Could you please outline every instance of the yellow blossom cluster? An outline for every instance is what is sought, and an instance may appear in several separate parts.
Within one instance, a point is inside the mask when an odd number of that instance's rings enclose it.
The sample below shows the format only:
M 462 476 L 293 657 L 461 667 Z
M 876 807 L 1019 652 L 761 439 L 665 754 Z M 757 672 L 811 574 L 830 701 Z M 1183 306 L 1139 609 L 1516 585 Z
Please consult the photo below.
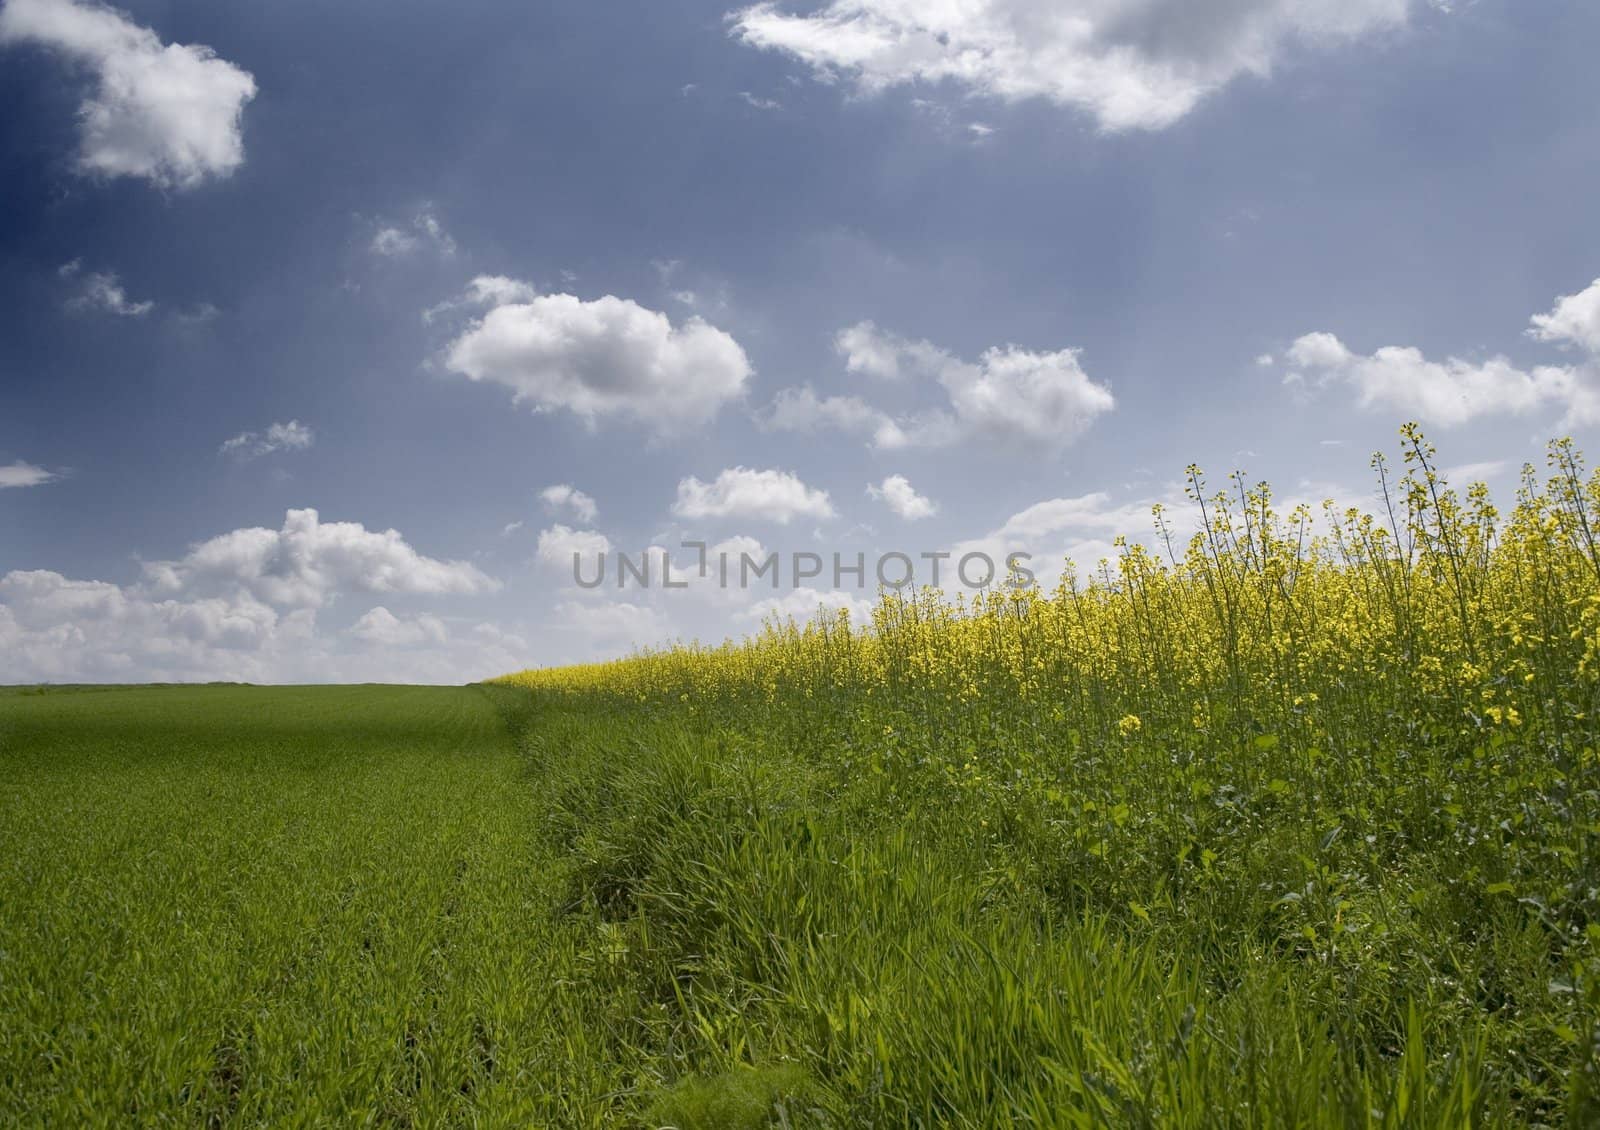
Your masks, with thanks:
M 825 613 L 809 623 L 773 622 L 745 641 L 670 647 L 607 663 L 523 672 L 506 681 L 557 692 L 609 695 L 712 713 L 784 707 L 809 724 L 867 723 L 880 742 L 916 737 L 984 746 L 1002 737 L 1068 746 L 1189 734 L 1236 747 L 1266 735 L 1293 735 L 1311 745 L 1359 739 L 1409 723 L 1466 737 L 1592 711 L 1600 664 L 1600 475 L 1587 476 L 1570 439 L 1551 444 L 1548 480 L 1526 466 L 1514 508 L 1503 517 L 1479 483 L 1460 493 L 1437 471 L 1434 450 L 1414 426 L 1403 428 L 1404 464 L 1398 473 L 1375 455 L 1375 510 L 1300 507 L 1282 515 L 1268 486 L 1232 476 L 1227 489 L 1210 493 L 1198 468 L 1190 467 L 1186 484 L 1198 530 L 1182 545 L 1166 512 L 1156 507 L 1153 547 L 1129 540 L 1087 577 L 1069 567 L 1054 590 L 996 588 L 970 597 L 925 590 L 883 594 L 868 624 L 854 624 L 845 612 Z

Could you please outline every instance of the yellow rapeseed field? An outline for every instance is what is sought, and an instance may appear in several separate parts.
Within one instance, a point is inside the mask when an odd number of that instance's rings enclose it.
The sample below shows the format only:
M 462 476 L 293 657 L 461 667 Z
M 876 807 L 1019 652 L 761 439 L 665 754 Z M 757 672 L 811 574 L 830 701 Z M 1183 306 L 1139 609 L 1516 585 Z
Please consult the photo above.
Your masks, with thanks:
M 1152 740 L 1192 731 L 1207 740 L 1266 734 L 1329 748 L 1353 748 L 1374 735 L 1374 724 L 1444 727 L 1470 742 L 1527 726 L 1555 737 L 1586 718 L 1597 680 L 1600 619 L 1600 477 L 1586 478 L 1570 439 L 1550 445 L 1552 477 L 1541 485 L 1531 465 L 1510 515 L 1497 511 L 1481 483 L 1461 492 L 1440 479 L 1431 445 L 1408 425 L 1403 475 L 1374 458 L 1383 507 L 1378 511 L 1276 512 L 1266 483 L 1207 495 L 1200 471 L 1190 466 L 1187 483 L 1202 526 L 1183 548 L 1174 546 L 1167 517 L 1158 506 L 1154 517 L 1163 553 L 1119 538 L 1122 554 L 1085 578 L 1070 569 L 1054 591 L 996 589 L 968 601 L 931 590 L 883 596 L 869 625 L 853 625 L 844 611 L 804 624 L 774 622 L 752 639 L 715 646 L 677 646 L 607 663 L 521 672 L 502 681 L 546 690 L 617 695 L 643 702 L 675 700 L 703 708 L 798 697 L 825 709 L 869 710 L 890 728 L 950 736 L 996 725 L 1029 728 L 1069 725 L 1073 734 Z

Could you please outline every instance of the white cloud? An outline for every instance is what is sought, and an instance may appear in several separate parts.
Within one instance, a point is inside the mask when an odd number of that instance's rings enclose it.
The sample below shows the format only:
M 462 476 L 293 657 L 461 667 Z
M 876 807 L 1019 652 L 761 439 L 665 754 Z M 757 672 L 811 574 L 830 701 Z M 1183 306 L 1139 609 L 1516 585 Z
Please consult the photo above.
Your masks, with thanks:
M 996 532 L 996 536 L 1019 545 L 1060 533 L 1089 531 L 1114 536 L 1120 534 L 1132 537 L 1141 535 L 1150 530 L 1152 519 L 1150 502 L 1116 505 L 1104 491 L 1080 496 L 1047 500 L 1033 505 L 1011 516 Z
M 811 432 L 826 429 L 870 434 L 878 447 L 902 446 L 904 432 L 888 414 L 853 396 L 833 396 L 819 398 L 810 384 L 796 388 L 781 390 L 768 410 L 758 418 L 762 428 L 778 431 Z
M 524 281 L 500 275 L 479 275 L 472 279 L 461 296 L 444 300 L 422 311 L 422 320 L 426 324 L 444 314 L 464 308 L 484 308 L 532 301 L 539 293 L 536 287 Z
M 1023 509 L 990 533 L 954 544 L 946 571 L 951 575 L 966 554 L 984 554 L 996 569 L 996 583 L 1004 583 L 1007 558 L 1012 552 L 1031 555 L 1024 563 L 1046 587 L 1053 585 L 1068 560 L 1082 570 L 1092 569 L 1099 560 L 1116 556 L 1115 537 L 1150 543 L 1153 539 L 1152 499 L 1116 504 L 1106 492 L 1094 492 L 1080 496 L 1049 499 Z M 983 561 L 973 561 L 969 573 L 980 579 L 986 570 Z M 1169 493 L 1163 501 L 1169 504 L 1182 501 L 1181 490 Z M 1177 529 L 1180 551 L 1184 540 L 1181 512 Z M 948 588 L 954 582 L 949 575 L 941 579 Z
M 942 371 L 939 379 L 949 393 L 957 420 L 968 430 L 1000 439 L 1018 439 L 1053 447 L 1065 446 L 1082 434 L 1099 415 L 1113 409 L 1115 401 L 1109 389 L 1090 380 L 1080 366 L 1076 351 L 1033 352 L 1009 346 L 984 352 L 979 366 L 956 361 Z
M 741 585 L 747 570 L 759 569 L 773 552 L 758 539 L 748 535 L 734 535 L 707 546 L 702 552 L 691 547 L 668 551 L 661 547 L 652 547 L 652 558 L 660 561 L 662 552 L 671 552 L 673 583 L 685 583 L 685 589 L 660 590 L 663 599 L 676 601 L 685 596 L 697 599 L 702 606 L 725 610 L 731 607 L 745 605 L 753 598 L 753 589 Z
M 911 377 L 931 379 L 941 386 L 949 401 L 944 409 L 895 418 L 853 397 L 818 398 L 809 387 L 782 391 L 764 421 L 769 428 L 807 431 L 824 425 L 852 431 L 872 431 L 874 446 L 885 449 L 939 446 L 971 438 L 1054 449 L 1064 448 L 1084 433 L 1097 417 L 1114 409 L 1115 399 L 1108 387 L 1092 381 L 1081 367 L 1076 350 L 1034 352 L 1012 345 L 987 349 L 977 363 L 967 362 L 926 341 L 911 341 L 880 330 L 872 322 L 863 322 L 838 333 L 835 344 L 849 371 L 889 380 Z
M 344 631 L 322 631 L 317 616 L 345 595 L 359 593 L 473 595 L 491 591 L 499 586 L 469 565 L 419 556 L 396 532 L 374 533 L 355 523 L 319 523 L 314 511 L 290 511 L 283 530 L 241 529 L 203 542 L 179 560 L 147 564 L 142 580 L 130 585 L 74 579 L 47 570 L 17 570 L 0 577 L 0 683 L 44 681 L 124 681 L 175 680 L 324 681 L 377 680 L 456 682 L 503 672 L 524 664 L 526 647 L 515 637 L 481 624 L 462 636 L 431 613 L 397 614 L 382 605 L 371 609 Z
M 242 528 L 195 545 L 182 559 L 145 564 L 146 583 L 155 594 L 240 591 L 268 604 L 310 608 L 325 606 L 340 592 L 476 595 L 496 591 L 500 584 L 467 562 L 438 560 L 418 554 L 396 530 L 370 531 L 357 522 L 322 522 L 314 509 L 288 510 L 282 529 Z
M 868 320 L 839 331 L 835 337 L 835 350 L 845 359 L 847 371 L 887 380 L 897 380 L 906 375 L 935 376 L 949 360 L 949 355 L 926 341 L 912 341 L 880 330 L 874 322 Z
M 274 423 L 263 432 L 248 431 L 232 437 L 219 446 L 218 454 L 232 456 L 243 460 L 253 459 L 281 451 L 302 450 L 309 448 L 315 441 L 315 432 L 310 428 L 294 419 L 284 423 Z
M 383 606 L 376 606 L 360 618 L 349 630 L 350 635 L 367 643 L 390 647 L 404 647 L 427 643 L 442 644 L 448 639 L 448 631 L 443 621 L 437 617 L 425 614 L 405 619 L 396 616 Z
M 569 484 L 558 484 L 545 488 L 539 496 L 551 510 L 570 509 L 576 518 L 585 523 L 593 523 L 598 515 L 598 508 L 593 498 Z
M 546 563 L 569 571 L 573 566 L 575 557 L 581 562 L 586 578 L 595 567 L 600 555 L 610 553 L 612 546 L 606 535 L 592 530 L 576 530 L 561 524 L 556 524 L 540 532 L 537 550 L 539 558 Z
M 417 248 L 419 241 L 415 235 L 404 229 L 392 226 L 381 226 L 375 233 L 369 247 L 373 253 L 387 257 L 400 257 L 411 253 Z
M 193 681 L 232 680 L 259 682 L 351 682 L 362 681 L 460 683 L 527 666 L 527 645 L 517 636 L 484 623 L 459 633 L 432 615 L 401 617 L 376 608 L 344 632 L 322 630 L 312 609 L 280 610 L 247 596 L 158 599 L 140 588 L 71 579 L 48 571 L 17 571 L 0 577 L 0 683 Z
M 753 470 L 741 466 L 723 470 L 712 483 L 705 483 L 693 476 L 680 480 L 673 514 L 688 519 L 737 517 L 759 518 L 786 524 L 796 517 L 831 518 L 835 514 L 827 492 L 809 487 L 792 473 L 776 470 Z
M 592 426 L 603 417 L 628 418 L 664 434 L 679 434 L 709 421 L 726 402 L 741 397 L 752 366 L 734 338 L 695 316 L 675 327 L 666 315 L 610 295 L 589 302 L 567 294 L 531 296 L 509 280 L 476 281 L 485 284 L 477 299 L 495 305 L 452 342 L 445 355 L 446 367 L 473 380 L 493 381 L 512 390 L 517 401 L 530 401 L 536 411 L 569 410 Z
M 845 610 L 849 612 L 852 626 L 857 629 L 872 624 L 873 600 L 839 590 L 825 591 L 807 588 L 799 588 L 784 596 L 767 598 L 756 602 L 741 611 L 736 618 L 747 623 L 757 625 L 772 621 L 783 623 L 792 621 L 803 624 L 815 619 L 820 610 L 836 611 Z
M 243 592 L 231 596 L 157 600 L 137 588 L 126 589 L 106 582 L 72 580 L 48 570 L 14 571 L 0 578 L 0 602 L 8 611 L 11 624 L 19 631 L 19 646 L 54 646 L 66 651 L 97 642 L 116 641 L 115 651 L 128 651 L 134 639 L 144 637 L 144 651 L 196 649 L 252 649 L 264 643 L 279 628 L 279 612 Z
M 45 484 L 58 479 L 60 475 L 48 471 L 33 464 L 18 460 L 8 464 L 0 465 L 0 489 L 32 487 Z
M 777 100 L 758 96 L 748 91 L 740 91 L 740 99 L 753 108 L 767 112 L 782 110 L 782 103 Z
M 532 284 L 505 276 L 495 275 L 479 275 L 470 281 L 464 299 L 470 304 L 480 306 L 497 306 L 509 304 L 531 302 L 539 293 Z
M 665 643 L 674 635 L 672 621 L 661 610 L 645 604 L 624 601 L 590 602 L 573 600 L 559 603 L 555 609 L 554 628 L 577 635 L 585 654 L 615 653 L 637 647 Z
M 1443 362 L 1429 360 L 1415 347 L 1387 346 L 1369 355 L 1356 354 L 1331 332 L 1308 333 L 1296 340 L 1286 356 L 1285 384 L 1318 387 L 1341 381 L 1356 389 L 1361 407 L 1394 410 L 1446 428 L 1497 415 L 1527 415 L 1543 408 L 1560 408 L 1564 414 L 1558 426 L 1563 429 L 1600 424 L 1600 282 L 1599 278 L 1583 291 L 1558 298 L 1551 312 L 1532 316 L 1527 334 L 1535 340 L 1580 351 L 1577 364 L 1520 368 L 1501 355 L 1478 363 L 1448 356 Z
M 930 499 L 917 493 L 905 476 L 896 474 L 886 477 L 879 486 L 868 486 L 868 494 L 875 499 L 882 500 L 896 515 L 907 520 L 916 520 L 933 516 L 938 509 Z
M 201 45 L 163 44 L 154 31 L 136 24 L 114 8 L 71 0 L 8 0 L 0 11 L 0 43 L 36 43 L 57 51 L 96 72 L 98 88 L 79 108 L 80 139 L 79 168 L 90 175 L 141 177 L 163 187 L 193 188 L 209 177 L 227 177 L 244 162 L 240 120 L 245 106 L 257 93 L 253 76 Z
M 1572 345 L 1595 355 L 1600 355 L 1600 279 L 1596 279 L 1589 287 L 1578 293 L 1559 298 L 1551 313 L 1533 316 L 1529 334 L 1538 340 L 1564 345 Z
M 1189 0 L 964 0 L 958 3 L 929 3 L 924 0 L 833 0 L 806 14 L 787 14 L 774 3 L 759 3 L 731 15 L 732 34 L 753 47 L 782 52 L 807 64 L 825 80 L 847 74 L 862 92 L 875 93 L 897 85 L 949 82 L 1008 102 L 1037 98 L 1085 112 L 1105 131 L 1166 128 L 1186 115 L 1205 97 L 1243 75 L 1265 76 L 1293 47 L 1328 49 L 1405 25 L 1413 0 L 1242 0 L 1205 4 Z
M 431 206 L 425 206 L 410 221 L 399 224 L 380 224 L 370 244 L 370 249 L 374 254 L 391 258 L 403 257 L 414 253 L 425 243 L 436 249 L 443 256 L 453 256 L 457 249 L 455 241 L 444 229 L 432 211 Z
M 1356 354 L 1334 335 L 1320 331 L 1298 338 L 1285 356 L 1293 368 L 1284 379 L 1290 383 L 1308 381 L 1320 386 L 1339 381 L 1355 389 L 1360 407 L 1389 411 L 1443 427 L 1455 427 L 1485 416 L 1525 415 L 1543 407 L 1564 407 L 1569 417 L 1585 417 L 1594 410 L 1593 395 L 1575 368 L 1547 366 L 1521 370 L 1503 356 L 1476 363 L 1452 357 L 1441 362 L 1429 360 L 1417 348 L 1388 346 L 1367 355 Z
M 154 301 L 131 302 L 115 272 L 90 272 L 84 276 L 78 293 L 67 302 L 67 308 L 76 311 L 98 311 L 126 317 L 143 317 L 154 308 Z M 64 278 L 75 277 L 79 272 L 80 260 L 74 260 L 61 268 L 57 273 Z

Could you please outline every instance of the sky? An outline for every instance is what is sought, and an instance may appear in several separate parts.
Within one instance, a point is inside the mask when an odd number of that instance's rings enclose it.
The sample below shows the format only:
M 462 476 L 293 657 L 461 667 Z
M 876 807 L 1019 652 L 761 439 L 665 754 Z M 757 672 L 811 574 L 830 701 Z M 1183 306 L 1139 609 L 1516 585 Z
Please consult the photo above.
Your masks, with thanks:
M 1600 6 L 1580 0 L 792 0 L 777 4 L 219 3 L 2 0 L 0 21 L 0 683 L 218 680 L 464 682 L 524 667 L 604 658 L 675 640 L 717 641 L 826 604 L 862 612 L 910 558 L 919 583 L 971 553 L 1021 553 L 1046 584 L 1068 558 L 1090 568 L 1120 534 L 1147 536 L 1153 502 L 1181 507 L 1185 466 L 1270 480 L 1282 500 L 1372 505 L 1371 452 L 1398 453 L 1398 425 L 1419 420 L 1457 482 L 1482 477 L 1508 503 L 1520 468 L 1560 434 L 1594 451 L 1600 420 Z M 776 552 L 780 569 L 740 581 L 741 565 Z M 649 551 L 650 585 L 616 571 Z

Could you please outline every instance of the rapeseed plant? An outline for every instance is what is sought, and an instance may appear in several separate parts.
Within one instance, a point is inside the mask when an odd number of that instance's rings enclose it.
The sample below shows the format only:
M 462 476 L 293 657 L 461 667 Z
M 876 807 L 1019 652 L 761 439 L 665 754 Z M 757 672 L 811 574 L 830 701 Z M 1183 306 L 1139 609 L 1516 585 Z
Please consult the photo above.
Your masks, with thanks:
M 1127 539 L 1091 572 L 1068 567 L 1053 590 L 884 593 L 866 624 L 842 612 L 771 623 L 747 640 L 645 651 L 619 661 L 509 675 L 502 683 L 532 690 L 542 717 L 570 720 L 542 764 L 614 781 L 609 797 L 651 806 L 612 762 L 655 758 L 650 742 L 688 743 L 702 769 L 674 761 L 692 800 L 649 826 L 666 846 L 630 864 L 626 900 L 677 980 L 674 1057 L 661 1079 L 794 1062 L 806 1070 L 819 1119 L 837 1124 L 1453 1125 L 1600 1121 L 1600 536 L 1600 486 L 1569 439 L 1550 445 L 1548 478 L 1526 466 L 1511 510 L 1498 511 L 1482 484 L 1453 488 L 1420 428 L 1404 427 L 1400 472 L 1375 456 L 1376 510 L 1277 508 L 1270 487 L 1235 476 L 1214 492 L 1197 466 L 1186 473 L 1198 529 L 1185 543 L 1158 506 L 1152 548 Z M 787 783 L 781 794 L 741 793 L 730 777 L 756 768 Z M 585 729 L 585 717 L 627 737 L 625 751 Z M 573 811 L 609 827 L 607 808 L 578 804 Z

